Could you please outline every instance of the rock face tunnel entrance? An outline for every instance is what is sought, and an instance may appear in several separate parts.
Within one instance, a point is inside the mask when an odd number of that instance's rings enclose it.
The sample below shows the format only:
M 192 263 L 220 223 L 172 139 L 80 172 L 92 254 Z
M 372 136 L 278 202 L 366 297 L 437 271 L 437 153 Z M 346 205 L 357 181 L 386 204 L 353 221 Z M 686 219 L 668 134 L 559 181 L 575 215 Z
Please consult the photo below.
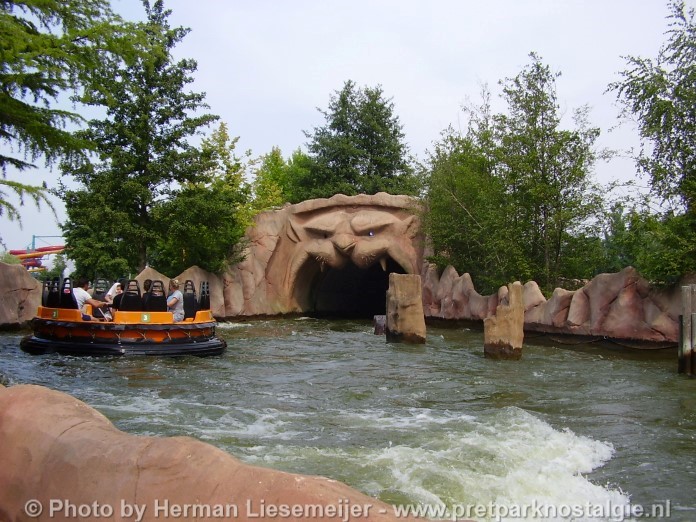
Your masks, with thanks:
M 400 265 L 391 259 L 387 259 L 384 269 L 379 262 L 363 270 L 352 263 L 348 263 L 342 268 L 325 267 L 322 271 L 317 263 L 306 263 L 295 284 L 295 296 L 306 314 L 321 317 L 371 318 L 375 315 L 384 315 L 386 310 L 386 292 L 389 286 L 389 273 L 393 272 L 401 274 L 407 273 Z

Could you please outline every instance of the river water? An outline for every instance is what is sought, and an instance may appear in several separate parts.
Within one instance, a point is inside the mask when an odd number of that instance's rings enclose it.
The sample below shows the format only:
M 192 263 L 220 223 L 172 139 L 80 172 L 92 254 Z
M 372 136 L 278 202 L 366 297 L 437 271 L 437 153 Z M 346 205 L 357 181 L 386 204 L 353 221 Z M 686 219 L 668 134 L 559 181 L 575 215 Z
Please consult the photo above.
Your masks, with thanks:
M 544 518 L 602 520 L 638 519 L 642 510 L 658 519 L 696 520 L 696 380 L 676 373 L 676 351 L 634 351 L 596 344 L 569 346 L 527 337 L 521 361 L 494 361 L 483 358 L 483 332 L 465 327 L 429 326 L 426 345 L 389 344 L 365 321 L 286 318 L 221 324 L 218 331 L 229 342 L 226 355 L 210 358 L 77 358 L 54 355 L 30 356 L 18 350 L 22 333 L 0 333 L 0 382 L 42 384 L 74 395 L 105 414 L 117 427 L 132 434 L 193 436 L 225 450 L 248 463 L 290 471 L 331 477 L 395 505 L 445 506 L 449 512 L 476 514 L 478 520 Z

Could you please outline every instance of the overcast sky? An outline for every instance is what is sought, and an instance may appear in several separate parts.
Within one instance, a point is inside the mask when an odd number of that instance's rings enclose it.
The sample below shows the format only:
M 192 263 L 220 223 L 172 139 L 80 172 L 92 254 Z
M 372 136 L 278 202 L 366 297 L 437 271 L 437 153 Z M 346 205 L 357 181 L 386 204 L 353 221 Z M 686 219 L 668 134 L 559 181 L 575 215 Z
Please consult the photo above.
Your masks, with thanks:
M 552 70 L 562 74 L 557 83 L 557 95 L 569 127 L 573 109 L 589 104 L 591 124 L 602 129 L 599 146 L 625 151 L 638 146 L 636 130 L 628 123 L 616 130 L 618 110 L 614 94 L 604 92 L 626 66 L 625 55 L 655 58 L 666 38 L 668 3 L 662 0 L 402 0 L 165 0 L 165 5 L 172 10 L 171 25 L 188 27 L 192 30 L 175 49 L 176 58 L 194 58 L 199 64 L 193 89 L 205 92 L 210 110 L 228 124 L 231 135 L 240 137 L 238 151 L 250 149 L 255 157 L 269 152 L 274 145 L 280 147 L 285 157 L 306 143 L 304 133 L 325 122 L 317 108 L 327 109 L 330 95 L 341 88 L 348 79 L 361 87 L 381 85 L 386 97 L 392 99 L 412 153 L 421 160 L 448 125 L 460 126 L 462 104 L 479 101 L 480 86 L 487 83 L 494 96 L 494 112 L 505 111 L 497 81 L 515 76 L 530 62 L 529 53 L 535 51 Z M 23 208 L 23 230 L 0 216 L 1 235 L 8 249 L 25 248 L 34 236 L 60 235 L 60 230 L 48 209 L 37 213 L 29 202 Z M 635 177 L 633 162 L 619 158 L 595 168 L 599 182 Z M 139 0 L 112 0 L 113 7 L 128 19 L 142 19 L 145 13 Z M 41 169 L 31 174 L 36 182 L 56 186 L 58 175 Z M 64 218 L 63 206 L 56 200 L 60 220 Z M 55 244 L 59 239 L 46 239 L 36 244 Z

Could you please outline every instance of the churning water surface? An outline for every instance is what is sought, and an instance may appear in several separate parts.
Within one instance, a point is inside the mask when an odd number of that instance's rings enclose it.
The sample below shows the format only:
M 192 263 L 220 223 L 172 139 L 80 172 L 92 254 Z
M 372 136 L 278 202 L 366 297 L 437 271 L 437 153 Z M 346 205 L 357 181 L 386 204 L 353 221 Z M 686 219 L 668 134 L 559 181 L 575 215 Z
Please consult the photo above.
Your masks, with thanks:
M 396 505 L 416 504 L 460 510 L 464 506 L 488 506 L 483 521 L 501 515 L 490 506 L 507 506 L 510 519 L 516 519 L 522 506 L 556 506 L 555 519 L 619 520 L 639 517 L 641 509 L 657 518 L 696 520 L 696 381 L 677 374 L 675 351 L 637 352 L 594 344 L 566 346 L 527 337 L 521 361 L 496 361 L 484 359 L 482 331 L 429 325 L 426 345 L 389 344 L 365 321 L 286 318 L 242 323 L 222 323 L 217 332 L 229 342 L 226 355 L 210 358 L 77 358 L 54 355 L 31 356 L 19 351 L 20 333 L 0 333 L 0 382 L 39 384 L 70 393 L 105 414 L 117 427 L 131 434 L 193 436 L 225 450 L 248 463 L 306 474 L 318 474 L 340 480 L 370 495 Z M 562 510 L 563 506 L 583 506 L 583 515 Z M 528 511 L 522 518 L 540 518 L 540 511 Z

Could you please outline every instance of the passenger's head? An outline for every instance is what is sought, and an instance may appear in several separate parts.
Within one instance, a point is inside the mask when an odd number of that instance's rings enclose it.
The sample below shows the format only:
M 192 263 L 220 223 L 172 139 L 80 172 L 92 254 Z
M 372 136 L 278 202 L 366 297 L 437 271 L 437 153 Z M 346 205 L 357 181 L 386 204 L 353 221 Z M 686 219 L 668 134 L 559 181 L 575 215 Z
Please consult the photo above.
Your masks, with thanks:
M 150 279 L 146 279 L 143 283 L 143 288 L 145 292 L 149 291 L 152 285 L 152 280 Z
M 179 279 L 171 279 L 169 283 L 170 288 L 175 289 L 175 290 L 179 288 L 180 284 L 178 280 Z
M 78 287 L 86 289 L 89 285 L 89 279 L 85 277 L 81 276 L 82 277 L 78 277 L 75 281 L 75 287 Z

